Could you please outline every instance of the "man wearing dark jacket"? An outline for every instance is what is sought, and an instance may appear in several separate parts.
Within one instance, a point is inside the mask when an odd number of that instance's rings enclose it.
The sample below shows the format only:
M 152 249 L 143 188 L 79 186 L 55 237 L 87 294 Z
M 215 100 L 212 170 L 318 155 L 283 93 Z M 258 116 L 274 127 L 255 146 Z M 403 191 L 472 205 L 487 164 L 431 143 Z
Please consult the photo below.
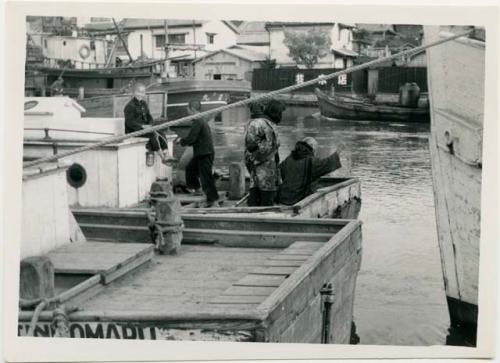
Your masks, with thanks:
M 186 183 L 188 188 L 196 190 L 200 189 L 200 180 L 201 182 L 201 187 L 207 198 L 207 207 L 212 207 L 219 198 L 215 183 L 215 179 L 213 174 L 214 148 L 210 128 L 205 118 L 201 117 L 193 120 L 188 136 L 179 140 L 182 146 L 193 146 L 193 157 L 190 162 L 186 165 Z M 200 112 L 201 106 L 200 101 L 190 101 L 188 108 L 188 113 L 192 115 Z
M 127 104 L 124 109 L 125 125 L 125 132 L 126 134 L 152 127 L 153 120 L 146 102 L 144 99 L 146 95 L 146 88 L 142 83 L 137 83 L 134 87 L 133 97 Z M 168 147 L 166 142 L 163 138 L 159 137 L 153 133 L 143 135 L 143 137 L 149 138 L 146 148 L 151 151 L 155 151 L 159 152 L 162 159 L 166 159 L 162 151 Z
M 322 176 L 331 172 L 341 167 L 339 156 L 336 151 L 328 157 L 323 159 L 314 156 L 317 148 L 317 141 L 311 137 L 307 137 L 302 140 L 297 142 L 295 148 L 291 153 L 280 165 L 280 169 L 282 180 L 279 190 L 278 199 L 279 203 L 291 206 L 314 192 L 314 188 L 313 184 Z

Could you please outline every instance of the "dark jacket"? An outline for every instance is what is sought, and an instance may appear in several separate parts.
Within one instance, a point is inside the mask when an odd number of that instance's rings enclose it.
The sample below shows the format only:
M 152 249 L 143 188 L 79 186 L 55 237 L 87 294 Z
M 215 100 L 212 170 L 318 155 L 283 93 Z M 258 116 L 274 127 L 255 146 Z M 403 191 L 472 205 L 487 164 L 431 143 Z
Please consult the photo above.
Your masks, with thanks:
M 139 101 L 134 96 L 127 104 L 124 109 L 125 125 L 125 133 L 129 133 L 143 129 L 142 125 L 148 124 L 152 124 L 153 120 L 148 107 L 147 103 L 143 100 Z
M 182 146 L 193 146 L 193 157 L 206 155 L 210 154 L 214 154 L 214 149 L 211 131 L 209 126 L 207 122 L 204 118 L 199 118 L 193 120 L 188 137 L 182 138 L 180 142 Z
M 314 192 L 314 182 L 322 176 L 327 174 L 341 167 L 340 159 L 337 152 L 335 152 L 327 158 L 321 159 L 313 156 L 312 150 L 302 143 L 298 142 L 295 149 L 292 152 L 280 165 L 280 169 L 282 180 L 279 191 L 278 199 L 279 203 L 287 205 L 293 205 Z

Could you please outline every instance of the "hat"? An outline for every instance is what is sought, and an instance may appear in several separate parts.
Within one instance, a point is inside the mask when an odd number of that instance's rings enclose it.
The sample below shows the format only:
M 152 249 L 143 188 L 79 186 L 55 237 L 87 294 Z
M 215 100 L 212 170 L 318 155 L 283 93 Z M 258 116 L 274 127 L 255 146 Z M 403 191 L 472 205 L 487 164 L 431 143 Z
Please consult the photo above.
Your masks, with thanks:
M 309 146 L 312 150 L 314 152 L 316 152 L 318 146 L 318 142 L 312 137 L 306 137 L 301 140 L 301 142 L 302 142 Z

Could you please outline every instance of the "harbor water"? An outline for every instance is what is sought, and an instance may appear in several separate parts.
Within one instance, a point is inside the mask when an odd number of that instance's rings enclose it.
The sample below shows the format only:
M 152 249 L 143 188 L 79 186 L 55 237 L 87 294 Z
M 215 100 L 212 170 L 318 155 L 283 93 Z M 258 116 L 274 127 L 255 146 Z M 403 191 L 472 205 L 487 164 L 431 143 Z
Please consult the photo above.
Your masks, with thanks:
M 281 144 L 280 155 L 282 159 L 288 155 L 297 140 L 309 135 L 316 138 L 321 147 L 339 151 L 350 159 L 352 175 L 361 179 L 362 191 L 362 205 L 359 217 L 363 222 L 363 250 L 362 265 L 357 281 L 354 312 L 356 332 L 360 339 L 359 344 L 416 345 L 444 345 L 448 333 L 449 321 L 440 262 L 436 228 L 428 138 L 430 129 L 428 124 L 415 124 L 329 120 L 320 117 L 316 107 L 288 107 L 279 128 Z M 223 120 L 214 124 L 214 137 L 216 144 L 216 168 L 223 168 L 233 161 L 242 161 L 244 128 L 247 121 L 247 110 L 231 110 L 223 116 Z

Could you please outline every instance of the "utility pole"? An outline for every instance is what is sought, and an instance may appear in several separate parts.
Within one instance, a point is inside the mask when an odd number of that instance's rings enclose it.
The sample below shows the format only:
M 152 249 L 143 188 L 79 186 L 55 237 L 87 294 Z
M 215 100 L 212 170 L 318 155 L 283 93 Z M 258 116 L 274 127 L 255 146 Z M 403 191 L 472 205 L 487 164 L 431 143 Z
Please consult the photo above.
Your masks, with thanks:
M 169 58 L 168 39 L 168 22 L 165 18 L 164 23 L 164 24 L 165 44 L 164 42 L 165 57 L 164 66 L 165 78 L 168 78 L 169 72 L 169 61 L 168 56 Z
M 196 35 L 196 26 L 195 21 L 194 19 L 192 23 L 193 25 L 193 34 L 194 52 L 194 60 L 192 64 L 192 73 L 193 79 L 195 76 L 195 62 L 197 57 L 197 53 L 196 48 L 197 50 Z

